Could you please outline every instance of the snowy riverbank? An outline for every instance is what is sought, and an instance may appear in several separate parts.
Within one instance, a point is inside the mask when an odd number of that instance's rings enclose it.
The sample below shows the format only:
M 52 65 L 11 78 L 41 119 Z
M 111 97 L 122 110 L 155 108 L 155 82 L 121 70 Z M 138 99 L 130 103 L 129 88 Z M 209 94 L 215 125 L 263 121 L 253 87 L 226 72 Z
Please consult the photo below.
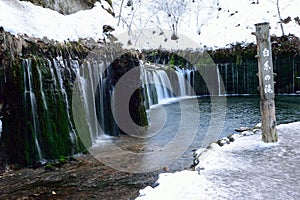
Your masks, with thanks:
M 199 175 L 198 171 L 184 171 L 173 173 L 166 173 L 160 174 L 157 187 L 153 188 L 149 186 L 140 191 L 140 195 L 137 200 L 163 199 L 168 200 L 180 199 L 184 200 L 217 199 L 298 199 L 300 195 L 300 178 L 300 170 L 298 166 L 300 166 L 300 122 L 281 125 L 278 126 L 279 142 L 272 144 L 266 144 L 261 141 L 261 132 L 248 136 L 238 137 L 235 141 L 221 147 L 216 145 L 207 153 L 200 156 L 200 165 L 204 168 Z

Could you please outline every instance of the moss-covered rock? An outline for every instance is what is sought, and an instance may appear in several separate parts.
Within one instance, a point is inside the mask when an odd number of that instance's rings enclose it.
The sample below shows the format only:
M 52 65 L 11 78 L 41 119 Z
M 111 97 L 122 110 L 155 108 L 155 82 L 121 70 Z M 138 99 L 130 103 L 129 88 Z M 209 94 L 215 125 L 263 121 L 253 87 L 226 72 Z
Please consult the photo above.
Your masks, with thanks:
M 3 126 L 2 137 L 4 151 L 6 152 L 9 162 L 20 164 L 21 166 L 32 165 L 37 161 L 41 159 L 54 159 L 62 155 L 67 156 L 85 149 L 77 135 L 71 116 L 71 108 L 67 105 L 71 102 L 72 88 L 72 82 L 74 82 L 74 73 L 68 65 L 55 67 L 53 62 L 59 62 L 56 57 L 63 54 L 68 59 L 80 59 L 82 55 L 86 55 L 85 51 L 78 43 L 74 43 L 67 45 L 54 42 L 38 40 L 31 38 L 14 37 L 2 29 L 0 32 L 0 77 L 0 96 L 3 103 L 1 113 Z M 58 84 L 62 81 L 62 85 Z
M 104 75 L 104 79 L 100 82 L 100 86 L 105 85 L 104 90 L 106 96 L 102 102 L 96 104 L 98 108 L 106 108 L 102 113 L 106 115 L 100 117 L 104 123 L 105 133 L 113 135 L 118 135 L 124 133 L 115 123 L 110 104 L 112 91 L 120 78 L 131 69 L 140 67 L 137 55 L 130 51 L 120 55 L 119 44 L 110 48 L 105 48 L 98 43 L 92 44 L 100 49 L 97 53 L 91 52 L 91 48 L 85 46 L 85 41 L 61 43 L 53 41 L 24 37 L 17 38 L 1 29 L 0 34 L 0 99 L 3 104 L 1 112 L 3 127 L 1 140 L 9 162 L 24 166 L 33 165 L 42 159 L 54 160 L 80 152 L 86 152 L 86 148 L 91 146 L 97 129 L 91 128 L 84 110 L 84 105 L 94 105 L 97 99 L 85 102 L 78 96 L 73 96 L 79 69 L 89 77 L 83 77 L 86 84 L 96 86 L 99 82 L 94 82 L 93 77 L 100 76 L 98 67 L 109 65 Z M 130 100 L 129 107 L 131 117 L 135 123 L 141 126 L 147 126 L 148 122 L 144 105 L 144 90 L 137 86 Z M 141 81 L 139 72 L 128 80 L 128 87 L 134 87 L 136 83 Z M 72 106 L 73 102 L 82 115 L 81 120 L 75 122 Z M 79 129 L 89 137 L 82 137 L 78 133 Z M 90 87 L 88 95 L 93 96 L 94 91 Z M 120 56 L 114 59 L 112 52 Z M 87 65 L 94 62 L 99 64 Z M 92 120 L 96 121 L 97 115 Z
M 126 131 L 122 130 L 117 124 L 113 112 L 117 115 L 121 115 L 124 113 L 120 113 L 123 108 L 123 102 L 126 95 L 122 93 L 133 91 L 130 98 L 128 103 L 129 111 L 130 116 L 126 117 L 122 117 L 121 121 L 124 125 L 128 121 L 129 125 L 132 119 L 134 123 L 140 126 L 144 127 L 148 125 L 148 122 L 146 113 L 144 93 L 142 85 L 141 74 L 140 70 L 139 59 L 134 52 L 128 51 L 129 52 L 124 52 L 121 56 L 117 57 L 108 67 L 104 77 L 104 80 L 101 85 L 98 86 L 102 92 L 105 98 L 102 100 L 104 105 L 98 108 L 98 120 L 106 134 L 117 136 L 121 134 L 131 134 Z M 121 78 L 123 79 L 122 85 L 124 90 L 122 91 L 115 92 L 117 96 L 113 100 L 114 108 L 114 112 L 111 105 L 112 99 L 112 94 L 115 87 Z M 122 77 L 131 70 L 133 70 L 129 76 Z M 100 94 L 97 92 L 97 96 L 99 99 Z M 97 100 L 101 102 L 101 99 Z

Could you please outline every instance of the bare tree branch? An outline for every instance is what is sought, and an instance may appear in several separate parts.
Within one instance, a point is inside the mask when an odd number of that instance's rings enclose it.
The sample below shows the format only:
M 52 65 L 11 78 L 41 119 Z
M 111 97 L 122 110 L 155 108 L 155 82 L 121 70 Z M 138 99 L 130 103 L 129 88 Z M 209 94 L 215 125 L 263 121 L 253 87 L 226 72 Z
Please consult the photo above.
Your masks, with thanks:
M 276 4 L 277 6 L 277 10 L 280 22 L 279 21 L 282 32 L 283 37 L 285 34 L 284 33 L 283 24 L 282 20 L 281 15 L 279 4 L 279 0 L 277 0 Z
M 121 18 L 122 9 L 124 1 L 125 0 L 122 0 L 120 7 L 119 13 L 117 26 L 119 26 Z

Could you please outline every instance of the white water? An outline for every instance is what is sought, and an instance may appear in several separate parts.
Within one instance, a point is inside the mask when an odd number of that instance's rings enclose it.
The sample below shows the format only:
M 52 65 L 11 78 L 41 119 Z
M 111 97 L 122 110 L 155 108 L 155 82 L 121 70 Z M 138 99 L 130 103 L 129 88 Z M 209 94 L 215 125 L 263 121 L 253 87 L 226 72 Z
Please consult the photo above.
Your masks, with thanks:
M 103 81 L 103 76 L 102 74 L 104 67 L 96 62 L 88 62 L 88 61 L 82 65 L 77 64 L 76 69 L 77 67 L 77 76 L 79 79 L 79 88 L 82 98 L 84 105 L 85 115 L 87 120 L 85 121 L 88 123 L 89 131 L 92 142 L 96 140 L 100 136 L 104 134 L 98 125 L 98 121 L 96 113 L 96 102 L 95 102 L 97 87 L 100 86 Z M 100 94 L 100 102 L 98 102 L 99 106 L 103 106 L 103 102 L 104 98 L 103 90 L 99 89 Z M 103 107 L 100 109 L 103 117 L 104 111 Z M 104 120 L 100 123 L 104 125 Z
M 179 98 L 184 97 L 193 96 L 195 95 L 193 91 L 194 76 L 192 76 L 193 70 L 187 69 L 176 68 L 176 71 L 168 70 L 169 73 L 163 69 L 152 69 L 146 66 L 145 69 L 144 82 L 146 86 L 147 92 L 147 98 L 150 106 L 157 104 L 163 104 L 169 101 L 171 102 Z
M 31 109 L 32 118 L 33 122 L 34 136 L 35 143 L 38 155 L 38 159 L 42 159 L 42 155 L 41 150 L 39 143 L 37 133 L 38 135 L 38 122 L 39 124 L 37 113 L 36 97 L 35 96 L 32 85 L 33 85 L 32 72 L 31 60 L 25 60 L 24 62 L 23 60 L 24 74 L 24 80 L 25 92 L 24 90 L 25 105 L 27 105 L 27 96 L 29 96 L 29 98 Z
M 176 72 L 178 79 L 180 92 L 180 96 L 186 96 L 186 88 L 185 86 L 183 73 L 179 71 L 176 71 Z
M 170 81 L 165 71 L 163 70 L 159 70 L 157 71 L 152 71 L 151 73 L 153 82 L 155 83 L 155 87 L 157 95 L 158 101 L 159 104 L 163 99 L 174 97 L 171 94 L 172 89 Z
M 193 77 L 194 79 L 194 74 L 193 70 L 188 69 L 186 70 L 187 74 L 186 72 L 187 76 L 187 81 L 192 87 L 194 85 L 194 81 Z M 193 88 L 188 86 L 187 90 L 188 88 L 188 94 L 191 95 L 192 95 L 192 90 Z
M 217 64 L 216 66 L 217 77 L 218 83 L 218 94 L 219 96 L 222 95 L 221 88 L 221 79 L 219 69 Z
M 94 62 L 87 62 L 83 64 L 78 63 L 73 65 L 74 70 L 77 74 L 77 81 L 76 86 L 79 92 L 80 104 L 85 111 L 81 114 L 86 120 L 88 126 L 84 132 L 89 131 L 89 139 L 92 145 L 98 144 L 102 139 L 106 140 L 107 138 L 103 136 L 105 131 L 115 131 L 111 129 L 116 128 L 113 123 L 109 125 L 110 129 L 107 130 L 106 123 L 111 123 L 107 121 L 107 111 L 109 112 L 106 107 L 110 105 L 114 101 L 106 103 L 109 101 L 109 93 L 111 89 L 106 88 L 107 86 L 107 79 L 104 75 L 105 65 Z M 187 92 L 193 89 L 187 90 L 185 89 L 188 88 L 187 83 L 190 81 L 194 82 L 192 75 L 191 77 L 192 70 L 188 70 L 182 69 L 176 72 L 172 70 L 168 71 L 161 69 L 156 69 L 144 67 L 141 75 L 144 79 L 144 90 L 146 97 L 146 105 L 148 101 L 147 108 L 162 104 L 170 103 L 189 96 L 193 92 Z M 185 80 L 184 74 L 187 74 L 189 81 Z M 73 116 L 77 109 L 73 107 Z M 109 69 L 105 72 L 109 73 Z M 95 102 L 96 99 L 99 102 Z M 109 74 L 106 75 L 109 77 Z
M 69 135 L 73 144 L 76 139 L 76 133 L 72 123 L 71 122 L 70 112 L 69 109 L 70 109 L 68 97 L 65 89 L 63 81 L 64 81 L 62 76 L 63 70 L 69 70 L 69 69 L 66 65 L 65 67 L 64 61 L 62 57 L 58 57 L 54 60 L 53 61 L 53 66 L 51 64 L 50 67 L 55 67 L 54 68 L 55 72 L 56 72 L 57 78 L 59 82 L 58 86 L 58 90 L 61 91 L 62 95 L 63 99 L 64 97 L 64 102 L 66 106 L 66 110 L 69 124 L 70 130 Z M 57 85 L 56 86 L 57 88 Z
M 183 88 L 182 96 L 193 96 L 195 95 L 193 89 L 195 81 L 194 78 L 195 73 L 196 69 L 183 69 L 178 67 L 175 69 L 181 73 L 179 74 L 178 75 L 178 79 L 182 79 L 180 81 L 180 87 L 184 87 Z
M 40 89 L 41 93 L 44 106 L 47 111 L 48 109 L 47 103 L 45 95 L 43 88 L 42 79 L 42 75 L 40 70 L 38 68 L 39 79 L 40 85 Z

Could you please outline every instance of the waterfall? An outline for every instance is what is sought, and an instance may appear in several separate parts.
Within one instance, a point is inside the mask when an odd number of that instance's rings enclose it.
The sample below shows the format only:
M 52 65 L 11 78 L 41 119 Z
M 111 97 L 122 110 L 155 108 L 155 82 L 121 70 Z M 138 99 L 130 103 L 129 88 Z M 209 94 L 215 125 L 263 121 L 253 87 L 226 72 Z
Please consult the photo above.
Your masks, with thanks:
M 232 80 L 231 81 L 233 90 L 232 91 L 233 94 L 237 94 L 237 91 L 235 85 L 237 85 L 235 80 L 235 76 L 234 65 L 231 65 L 231 74 Z
M 151 93 L 152 89 L 151 90 L 150 84 L 146 84 L 147 83 L 151 83 L 149 82 L 153 80 L 151 78 L 151 73 L 146 71 L 147 70 L 143 69 L 144 74 L 143 75 L 144 77 L 143 78 L 145 85 L 144 83 L 144 96 L 149 98 L 145 98 L 146 100 L 146 107 L 149 108 L 149 106 L 154 104 L 153 100 L 154 98 Z
M 91 142 L 94 142 L 97 138 L 103 134 L 98 125 L 100 123 L 103 130 L 104 128 L 104 103 L 103 105 L 104 99 L 104 92 L 101 88 L 103 81 L 103 77 L 102 72 L 104 67 L 96 62 L 87 61 L 80 66 L 78 62 L 72 67 L 76 67 L 76 74 L 78 79 L 79 79 L 78 83 L 78 87 L 84 109 L 84 113 L 78 113 L 83 114 L 86 119 L 86 122 L 89 129 L 84 132 L 88 131 Z M 98 111 L 100 112 L 101 120 L 102 121 L 98 122 L 97 114 L 97 106 L 101 107 Z M 95 97 L 98 93 L 99 97 Z
M 192 92 L 194 85 L 194 83 L 195 69 L 188 69 L 176 67 L 176 73 L 179 84 L 178 84 L 179 86 L 180 96 L 190 96 L 194 94 L 194 92 Z
M 146 91 L 147 98 L 147 102 L 150 106 L 156 104 L 160 104 L 176 98 L 182 97 L 189 96 L 193 95 L 194 77 L 194 71 L 191 69 L 185 69 L 177 67 L 174 69 L 164 69 L 163 67 L 159 68 L 156 66 L 145 65 L 144 76 L 144 80 Z
M 156 71 L 152 71 L 152 79 L 155 84 L 155 89 L 157 93 L 158 103 L 160 103 L 163 101 L 161 100 L 167 99 L 173 97 L 172 92 L 171 94 L 172 89 L 170 81 L 165 71 L 163 70 L 160 70 Z
M 295 62 L 293 58 L 292 65 L 292 88 L 291 93 L 295 93 L 296 92 L 295 89 L 295 77 L 296 79 L 295 74 Z
M 221 86 L 220 73 L 218 65 L 216 65 L 217 78 L 218 84 L 218 94 L 219 96 L 222 95 L 221 88 Z
M 48 109 L 46 98 L 43 87 L 42 79 L 42 75 L 40 70 L 38 68 L 39 81 L 40 85 L 40 89 L 41 93 L 44 106 L 44 107 L 47 111 Z
M 184 81 L 185 81 L 184 78 L 184 71 L 180 69 L 176 70 L 176 72 L 178 80 L 179 88 L 180 94 L 179 92 L 180 96 L 185 96 L 187 95 L 186 91 L 186 87 Z
M 227 62 L 224 66 L 225 75 L 225 79 L 222 79 L 226 82 L 224 83 L 225 85 L 226 90 L 227 89 L 226 93 L 228 90 L 228 64 Z
M 55 84 L 55 85 L 59 87 L 57 89 L 62 93 L 62 97 L 63 97 L 66 109 L 67 116 L 70 129 L 69 135 L 71 139 L 72 143 L 74 143 L 76 139 L 76 134 L 75 130 L 71 121 L 70 112 L 70 107 L 68 98 L 67 93 L 64 86 L 63 72 L 64 68 L 66 70 L 70 69 L 64 64 L 64 61 L 62 57 L 57 57 L 57 58 L 53 60 L 53 66 L 49 66 L 54 68 L 57 78 L 58 82 L 58 86 L 56 81 Z M 53 77 L 54 79 L 56 78 L 54 77 Z
M 190 69 L 188 69 L 186 70 L 187 82 L 191 84 L 189 85 L 194 85 L 194 78 L 193 80 L 194 75 L 194 71 Z M 192 89 L 194 88 L 190 87 L 187 87 L 188 93 L 186 94 L 191 95 L 192 95 Z
M 34 141 L 38 155 L 38 160 L 42 159 L 42 155 L 40 145 L 38 140 L 39 124 L 38 116 L 37 111 L 37 107 L 35 94 L 33 88 L 33 84 L 32 69 L 31 60 L 24 60 L 22 66 L 23 64 L 24 72 L 24 89 L 25 105 L 29 104 L 30 108 L 30 112 L 33 125 L 34 137 Z

